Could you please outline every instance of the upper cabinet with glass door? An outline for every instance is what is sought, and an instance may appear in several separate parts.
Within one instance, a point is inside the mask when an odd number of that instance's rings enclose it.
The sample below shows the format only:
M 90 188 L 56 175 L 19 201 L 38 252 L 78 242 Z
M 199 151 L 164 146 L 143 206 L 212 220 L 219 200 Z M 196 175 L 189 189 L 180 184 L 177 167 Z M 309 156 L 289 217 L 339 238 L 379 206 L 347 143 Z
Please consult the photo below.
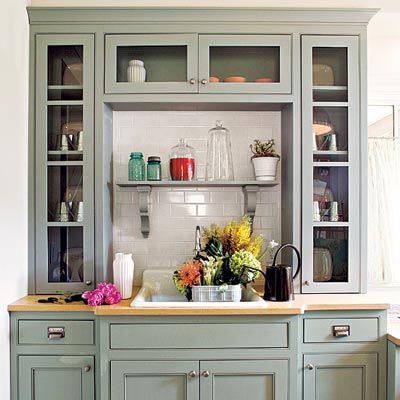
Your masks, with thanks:
M 36 293 L 48 293 L 86 290 L 94 285 L 93 250 L 93 104 L 93 68 L 94 62 L 93 35 L 38 35 L 36 45 L 36 128 L 36 240 L 35 285 Z
M 198 38 L 196 34 L 172 34 L 160 35 L 106 35 L 105 70 L 105 93 L 197 93 L 197 68 Z
M 303 126 L 302 138 L 303 146 L 303 251 L 304 265 L 311 267 L 303 270 L 303 292 L 358 292 L 360 288 L 360 227 L 359 170 L 360 166 L 359 91 L 358 37 L 353 36 L 307 36 L 302 36 L 302 92 Z
M 199 35 L 199 77 L 200 85 L 199 92 L 204 93 L 259 93 L 263 94 L 272 93 L 291 93 L 291 35 Z

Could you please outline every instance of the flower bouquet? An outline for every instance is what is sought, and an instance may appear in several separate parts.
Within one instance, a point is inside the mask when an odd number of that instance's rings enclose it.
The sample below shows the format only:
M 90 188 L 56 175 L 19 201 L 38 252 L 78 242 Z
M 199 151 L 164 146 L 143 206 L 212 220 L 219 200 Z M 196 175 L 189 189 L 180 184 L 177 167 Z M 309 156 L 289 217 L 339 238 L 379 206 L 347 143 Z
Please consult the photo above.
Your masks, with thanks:
M 241 286 L 245 287 L 259 277 L 262 259 L 267 256 L 271 257 L 273 248 L 278 244 L 273 241 L 268 244 L 264 252 L 262 252 L 264 241 L 263 235 L 251 238 L 251 222 L 249 217 L 245 216 L 239 222 L 231 221 L 225 227 L 220 227 L 214 224 L 202 230 L 202 250 L 196 258 L 183 263 L 179 269 L 174 272 L 173 279 L 177 290 L 189 300 L 198 301 L 240 301 Z

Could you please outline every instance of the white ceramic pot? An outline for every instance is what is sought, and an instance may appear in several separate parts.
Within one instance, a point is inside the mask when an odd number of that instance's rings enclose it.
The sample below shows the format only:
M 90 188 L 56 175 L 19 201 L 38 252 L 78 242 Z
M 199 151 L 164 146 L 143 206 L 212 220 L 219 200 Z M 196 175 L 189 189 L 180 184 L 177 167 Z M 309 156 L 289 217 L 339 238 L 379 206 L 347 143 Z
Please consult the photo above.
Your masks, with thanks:
M 114 283 L 117 288 L 121 294 L 122 299 L 129 299 L 132 295 L 133 282 L 134 272 L 134 263 L 132 258 L 132 254 L 115 253 L 115 258 L 113 264 L 113 269 Z
M 276 180 L 277 166 L 279 161 L 279 157 L 258 157 L 252 159 L 253 163 L 256 179 L 260 181 L 272 181 Z
M 143 61 L 139 60 L 130 60 L 129 63 L 127 70 L 127 81 L 130 82 L 142 83 L 145 82 L 146 76 L 146 70 L 145 70 Z

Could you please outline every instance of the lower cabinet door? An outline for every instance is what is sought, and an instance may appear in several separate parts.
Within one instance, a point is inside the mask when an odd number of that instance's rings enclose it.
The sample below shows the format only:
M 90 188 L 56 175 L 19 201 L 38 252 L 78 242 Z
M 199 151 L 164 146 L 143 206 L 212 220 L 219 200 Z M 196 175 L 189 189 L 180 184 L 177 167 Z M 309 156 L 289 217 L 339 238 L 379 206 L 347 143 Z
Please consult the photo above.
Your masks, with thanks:
M 201 375 L 200 400 L 287 400 L 289 391 L 289 365 L 287 360 L 240 360 L 235 361 L 200 361 L 200 367 Z
M 304 355 L 304 400 L 377 400 L 378 394 L 377 354 L 356 354 L 322 354 Z
M 198 375 L 199 361 L 144 361 L 111 361 L 111 400 L 198 400 L 199 396 L 199 380 Z
M 20 356 L 18 359 L 18 400 L 94 400 L 94 357 L 90 356 Z

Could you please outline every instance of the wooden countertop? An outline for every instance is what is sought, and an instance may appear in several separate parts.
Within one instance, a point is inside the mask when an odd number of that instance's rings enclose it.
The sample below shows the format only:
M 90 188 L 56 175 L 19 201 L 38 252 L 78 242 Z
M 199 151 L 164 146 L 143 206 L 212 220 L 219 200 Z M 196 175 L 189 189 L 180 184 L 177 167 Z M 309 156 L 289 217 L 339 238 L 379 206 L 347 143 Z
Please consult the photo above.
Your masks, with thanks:
M 382 310 L 390 308 L 390 302 L 385 299 L 384 294 L 343 294 L 339 295 L 323 294 L 299 294 L 295 296 L 295 300 L 290 302 L 260 302 L 259 306 L 252 305 L 248 307 L 242 306 L 221 307 L 191 308 L 180 308 L 176 307 L 172 308 L 148 308 L 130 307 L 131 299 L 123 300 L 119 305 L 92 307 L 79 303 L 66 303 L 61 299 L 60 303 L 52 304 L 45 304 L 36 302 L 40 298 L 47 298 L 48 296 L 29 295 L 7 306 L 9 312 L 92 312 L 96 315 L 155 315 L 159 316 L 166 315 L 291 315 L 302 314 L 307 311 L 340 310 Z M 134 289 L 133 297 L 137 294 L 138 288 Z

